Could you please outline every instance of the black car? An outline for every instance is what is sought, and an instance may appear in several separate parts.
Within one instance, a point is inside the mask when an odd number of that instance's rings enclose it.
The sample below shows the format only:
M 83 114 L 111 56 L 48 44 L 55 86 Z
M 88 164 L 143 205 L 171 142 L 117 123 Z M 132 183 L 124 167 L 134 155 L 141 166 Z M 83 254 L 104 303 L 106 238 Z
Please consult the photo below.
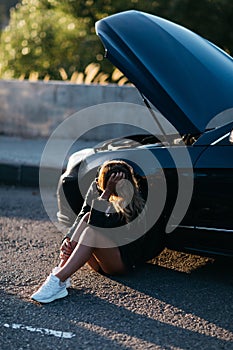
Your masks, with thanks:
M 90 150 L 83 150 L 72 155 L 68 163 L 67 169 L 61 177 L 58 186 L 58 220 L 70 227 L 81 208 L 86 190 L 95 176 L 99 166 L 107 159 L 124 159 L 133 166 L 140 183 L 140 188 L 151 210 L 151 219 L 150 228 L 156 234 L 162 234 L 164 246 L 174 249 L 211 255 L 233 256 L 233 59 L 218 47 L 187 29 L 161 18 L 136 11 L 128 11 L 105 18 L 96 23 L 96 30 L 106 50 L 106 57 L 124 73 L 140 92 L 160 132 L 143 132 L 116 139 L 108 140 Z M 154 105 L 174 127 L 174 132 L 167 132 L 154 111 Z

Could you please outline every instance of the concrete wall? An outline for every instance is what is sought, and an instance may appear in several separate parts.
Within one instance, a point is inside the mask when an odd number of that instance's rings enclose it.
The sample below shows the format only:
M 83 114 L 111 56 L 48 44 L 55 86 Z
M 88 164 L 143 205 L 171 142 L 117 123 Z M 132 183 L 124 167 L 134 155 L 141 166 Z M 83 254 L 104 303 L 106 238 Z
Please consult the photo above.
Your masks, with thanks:
M 141 97 L 137 90 L 133 87 L 129 86 L 101 85 L 80 85 L 61 82 L 42 82 L 16 81 L 18 80 L 6 81 L 0 80 L 0 133 L 7 135 L 15 135 L 25 137 L 49 137 L 54 130 L 67 118 L 75 113 L 87 107 L 114 102 L 123 102 L 143 105 Z M 86 138 L 100 140 L 104 138 L 109 138 L 118 136 L 122 130 L 111 127 L 108 129 L 104 128 L 104 131 L 98 130 L 85 136 Z M 108 121 L 108 113 L 105 114 L 106 124 Z M 96 118 L 99 118 L 98 113 L 98 107 Z M 127 121 L 127 113 L 124 120 Z M 123 124 L 122 128 L 126 129 Z

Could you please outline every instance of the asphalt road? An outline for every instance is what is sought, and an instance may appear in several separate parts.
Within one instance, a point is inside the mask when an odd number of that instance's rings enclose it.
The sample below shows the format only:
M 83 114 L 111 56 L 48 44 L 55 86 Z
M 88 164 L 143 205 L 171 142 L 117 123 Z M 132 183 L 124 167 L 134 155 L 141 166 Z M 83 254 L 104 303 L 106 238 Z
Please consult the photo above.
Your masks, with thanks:
M 1 265 L 0 286 L 0 350 L 33 349 L 37 350 L 80 349 L 199 349 L 205 350 L 218 349 L 233 349 L 233 286 L 232 261 L 209 259 L 166 250 L 153 263 L 147 264 L 133 274 L 119 278 L 109 278 L 90 271 L 89 267 L 84 267 L 73 276 L 73 285 L 67 298 L 45 305 L 30 301 L 30 295 L 47 276 L 57 261 L 57 256 L 62 235 L 50 221 L 47 216 L 40 199 L 40 193 L 35 189 L 0 187 L 0 261 Z

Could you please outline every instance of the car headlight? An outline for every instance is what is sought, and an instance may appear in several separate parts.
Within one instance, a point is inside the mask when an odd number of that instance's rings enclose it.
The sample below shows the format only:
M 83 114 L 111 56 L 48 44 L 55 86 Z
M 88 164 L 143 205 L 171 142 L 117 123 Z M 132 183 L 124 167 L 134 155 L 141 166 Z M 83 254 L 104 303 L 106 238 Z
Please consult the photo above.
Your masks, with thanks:
M 67 165 L 67 170 L 66 170 L 68 173 L 78 164 L 85 158 L 90 155 L 94 154 L 95 153 L 93 148 L 88 148 L 76 152 L 72 154 L 69 158 Z

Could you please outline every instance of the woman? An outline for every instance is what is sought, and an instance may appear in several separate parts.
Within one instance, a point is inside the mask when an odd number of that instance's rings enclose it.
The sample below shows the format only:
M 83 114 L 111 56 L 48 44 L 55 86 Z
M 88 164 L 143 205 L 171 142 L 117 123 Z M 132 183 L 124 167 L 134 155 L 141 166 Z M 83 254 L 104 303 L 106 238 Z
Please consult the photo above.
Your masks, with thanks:
M 54 269 L 42 286 L 31 297 L 32 299 L 42 303 L 48 303 L 54 300 L 67 296 L 67 289 L 70 284 L 69 277 L 87 263 L 96 271 L 112 275 L 125 273 L 135 267 L 136 265 L 146 261 L 153 257 L 153 252 L 150 247 L 148 253 L 145 244 L 149 238 L 143 231 L 145 219 L 144 212 L 144 200 L 140 194 L 138 184 L 131 166 L 123 161 L 106 161 L 100 169 L 97 181 L 93 182 L 87 194 L 83 208 L 75 223 L 70 231 L 63 241 L 60 250 L 60 265 Z M 133 237 L 133 233 L 141 224 L 141 235 Z M 136 225 L 132 226 L 136 218 Z

